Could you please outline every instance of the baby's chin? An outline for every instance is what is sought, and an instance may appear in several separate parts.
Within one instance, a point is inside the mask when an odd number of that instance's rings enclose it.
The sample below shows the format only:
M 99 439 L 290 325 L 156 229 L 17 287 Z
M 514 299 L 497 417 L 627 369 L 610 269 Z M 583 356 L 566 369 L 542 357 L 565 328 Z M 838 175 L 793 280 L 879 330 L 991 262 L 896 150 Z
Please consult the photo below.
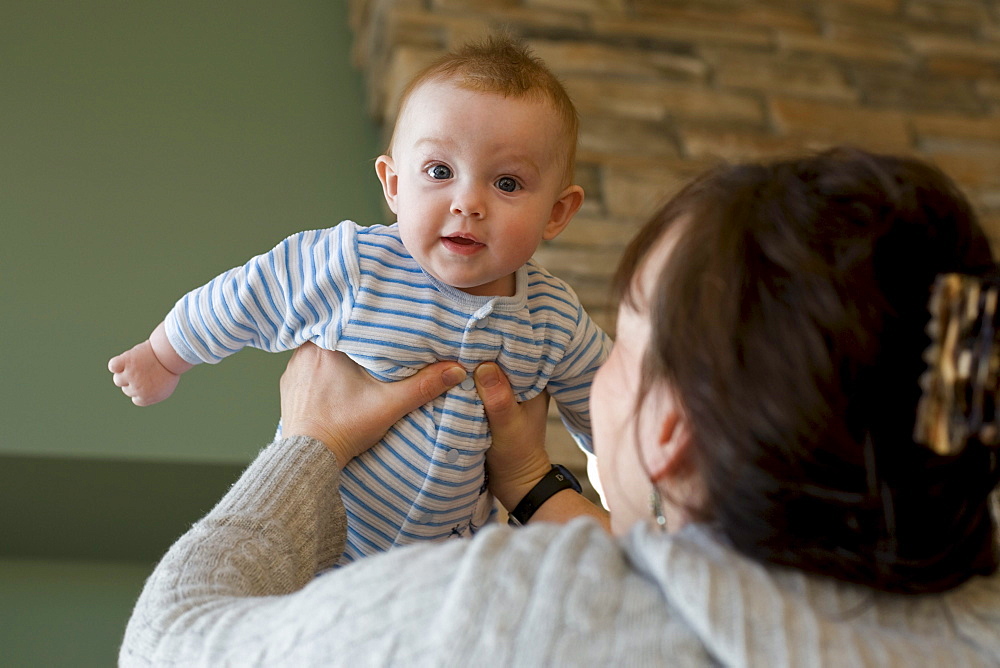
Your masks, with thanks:
M 477 296 L 513 296 L 516 291 L 516 270 L 509 273 L 499 275 L 478 273 L 474 271 L 473 262 L 468 263 L 463 267 L 461 262 L 456 263 L 435 261 L 433 256 L 421 258 L 416 257 L 424 271 L 439 282 L 466 293 Z

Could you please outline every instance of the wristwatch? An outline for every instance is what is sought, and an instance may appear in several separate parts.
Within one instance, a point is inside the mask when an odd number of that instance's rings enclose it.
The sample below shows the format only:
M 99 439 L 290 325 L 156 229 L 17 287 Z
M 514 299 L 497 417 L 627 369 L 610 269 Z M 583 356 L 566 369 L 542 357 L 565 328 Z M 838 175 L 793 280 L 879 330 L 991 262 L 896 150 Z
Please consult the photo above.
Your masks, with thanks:
M 572 489 L 578 493 L 582 491 L 581 485 L 576 478 L 568 469 L 561 465 L 553 465 L 549 472 L 530 490 L 509 514 L 508 524 L 512 526 L 520 526 L 527 523 L 539 507 L 555 494 L 565 489 Z

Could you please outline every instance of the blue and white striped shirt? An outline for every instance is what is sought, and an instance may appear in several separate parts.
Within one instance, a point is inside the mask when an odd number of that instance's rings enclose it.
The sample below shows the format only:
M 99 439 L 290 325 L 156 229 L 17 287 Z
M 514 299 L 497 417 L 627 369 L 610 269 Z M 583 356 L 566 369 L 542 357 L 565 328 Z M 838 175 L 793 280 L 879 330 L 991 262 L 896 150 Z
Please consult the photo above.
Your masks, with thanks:
M 165 319 L 167 336 L 180 356 L 191 363 L 216 363 L 247 345 L 273 352 L 294 349 L 306 341 L 345 353 L 380 380 L 398 380 L 437 360 L 457 360 L 470 371 L 484 361 L 496 361 L 508 376 L 520 402 L 547 390 L 558 406 L 564 423 L 581 447 L 590 452 L 589 388 L 595 373 L 610 351 L 610 340 L 587 315 L 569 286 L 531 261 L 517 271 L 514 297 L 478 297 L 444 284 L 424 272 L 402 245 L 396 225 L 363 227 L 346 220 L 337 227 L 294 234 L 271 251 L 225 273 L 184 296 Z M 484 459 L 490 438 L 484 411 L 473 384 L 467 381 L 396 422 L 383 441 L 346 465 L 342 477 L 342 494 L 349 517 L 348 546 L 341 563 L 397 545 L 472 533 L 490 518 L 494 501 L 485 488 Z

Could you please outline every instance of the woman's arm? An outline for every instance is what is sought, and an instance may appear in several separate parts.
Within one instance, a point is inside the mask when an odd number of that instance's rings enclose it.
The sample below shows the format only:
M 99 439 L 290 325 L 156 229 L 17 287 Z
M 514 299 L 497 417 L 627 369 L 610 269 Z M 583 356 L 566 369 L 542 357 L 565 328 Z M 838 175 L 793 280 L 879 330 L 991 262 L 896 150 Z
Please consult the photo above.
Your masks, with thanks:
M 225 665 L 233 621 L 240 618 L 241 628 L 267 628 L 272 635 L 283 633 L 278 627 L 289 621 L 282 607 L 323 569 L 332 565 L 343 551 L 346 537 L 346 516 L 338 489 L 341 465 L 375 443 L 401 416 L 425 403 L 466 376 L 455 362 L 439 362 L 404 380 L 389 384 L 374 380 L 341 353 L 324 351 L 310 344 L 295 351 L 281 380 L 282 421 L 287 436 L 266 447 L 219 503 L 171 547 L 145 585 L 128 624 L 120 656 L 122 665 L 203 663 L 209 665 Z
M 544 393 L 522 404 L 517 404 L 508 380 L 496 364 L 486 363 L 476 369 L 475 378 L 479 395 L 483 401 L 490 425 L 492 444 L 486 456 L 491 491 L 506 509 L 512 510 L 552 467 L 544 447 L 547 412 L 547 397 Z M 608 513 L 572 490 L 564 490 L 555 494 L 539 507 L 531 518 L 531 522 L 567 522 L 579 516 L 591 516 L 598 520 L 606 529 L 611 530 Z

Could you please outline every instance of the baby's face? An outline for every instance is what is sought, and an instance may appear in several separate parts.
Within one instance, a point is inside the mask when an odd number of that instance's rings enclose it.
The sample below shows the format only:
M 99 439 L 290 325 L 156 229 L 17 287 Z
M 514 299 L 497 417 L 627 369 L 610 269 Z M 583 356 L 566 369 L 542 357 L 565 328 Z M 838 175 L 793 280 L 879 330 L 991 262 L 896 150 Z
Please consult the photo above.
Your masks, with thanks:
M 392 157 L 380 156 L 377 167 L 390 208 L 396 213 L 403 243 L 425 270 L 440 281 L 476 295 L 513 295 L 515 271 L 531 257 L 541 240 L 554 238 L 563 228 L 561 201 L 564 192 L 566 148 L 559 118 L 547 101 L 505 98 L 497 94 L 474 92 L 450 83 L 431 81 L 413 91 L 397 124 Z

